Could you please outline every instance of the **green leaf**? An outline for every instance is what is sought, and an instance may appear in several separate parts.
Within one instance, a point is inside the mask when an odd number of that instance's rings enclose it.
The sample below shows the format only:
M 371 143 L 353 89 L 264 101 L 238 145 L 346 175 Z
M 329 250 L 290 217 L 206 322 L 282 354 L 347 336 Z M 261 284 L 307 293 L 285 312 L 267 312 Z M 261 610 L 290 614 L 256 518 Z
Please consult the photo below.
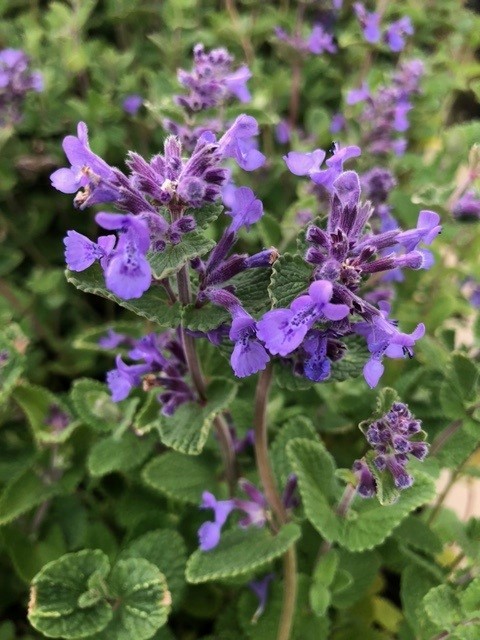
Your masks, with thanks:
M 363 368 L 370 355 L 364 338 L 357 336 L 349 336 L 341 341 L 346 345 L 347 349 L 345 355 L 339 360 L 332 363 L 331 372 L 330 376 L 327 381 L 334 381 L 339 382 L 360 376 L 363 372 Z
M 0 406 L 4 403 L 17 382 L 24 369 L 26 360 L 25 352 L 28 345 L 28 340 L 22 331 L 18 324 L 12 323 L 0 332 Z
M 274 363 L 274 381 L 279 388 L 291 391 L 303 391 L 311 388 L 314 383 L 310 380 L 303 376 L 299 375 L 293 371 L 292 363 L 281 359 L 275 362 Z
M 338 543 L 351 551 L 360 551 L 372 548 L 382 543 L 393 530 L 411 511 L 431 499 L 435 494 L 434 482 L 426 476 L 420 474 L 416 477 L 414 486 L 402 492 L 401 498 L 395 505 L 383 506 L 374 500 L 363 500 L 357 497 L 350 508 L 345 518 L 338 516 L 330 504 L 336 502 L 335 496 L 339 497 L 339 490 L 334 474 L 334 463 L 322 444 L 303 439 L 296 439 L 287 444 L 287 452 L 298 479 L 300 492 L 307 517 L 313 525 L 326 540 Z
M 246 574 L 263 566 L 281 555 L 298 540 L 301 534 L 300 528 L 295 523 L 289 523 L 281 528 L 278 534 L 274 536 L 264 528 L 260 529 L 255 528 L 230 530 L 223 533 L 219 545 L 211 551 L 204 552 L 199 549 L 192 554 L 187 563 L 186 576 L 189 583 L 201 583 L 224 578 L 228 578 Z
M 440 553 L 442 549 L 442 544 L 440 539 L 436 533 L 422 520 L 414 515 L 411 515 L 404 520 L 395 530 L 394 536 L 401 545 L 408 545 L 414 548 L 422 551 L 429 555 Z
M 40 477 L 32 469 L 27 469 L 19 475 L 11 480 L 5 487 L 0 497 L 0 526 L 6 524 L 35 507 L 45 502 L 55 496 L 65 494 L 72 492 L 80 480 L 82 475 L 81 471 L 73 469 L 65 473 L 61 480 L 49 484 Z
M 146 485 L 166 496 L 190 504 L 199 505 L 203 491 L 217 492 L 219 486 L 215 473 L 215 461 L 209 456 L 204 454 L 201 458 L 195 458 L 175 452 L 167 452 L 150 461 L 143 470 L 142 478 Z
M 462 353 L 458 352 L 452 354 L 450 368 L 451 374 L 450 379 L 452 384 L 456 387 L 462 398 L 466 401 L 471 401 L 475 399 L 479 378 L 479 371 L 475 363 Z
M 462 620 L 462 612 L 457 598 L 453 590 L 450 586 L 444 584 L 433 588 L 427 593 L 423 599 L 423 603 L 427 614 L 431 621 L 441 629 L 452 630 L 455 625 Z
M 151 252 L 147 255 L 154 277 L 159 280 L 166 278 L 176 273 L 191 259 L 202 256 L 208 252 L 215 246 L 215 242 L 205 237 L 201 232 L 195 230 L 182 235 L 181 242 L 175 245 L 169 244 L 162 252 Z
M 93 597 L 95 591 L 99 595 L 97 585 L 105 579 L 110 569 L 108 558 L 101 551 L 85 550 L 75 553 L 68 554 L 46 565 L 35 577 L 32 582 L 28 618 L 33 627 L 48 637 L 75 638 L 84 638 L 100 631 L 107 626 L 112 617 L 111 607 L 104 599 Z M 86 598 L 87 592 L 92 597 Z
M 401 579 L 401 588 L 400 593 L 404 614 L 411 627 L 416 631 L 416 637 L 426 638 L 430 639 L 438 628 L 431 623 L 425 611 L 423 604 L 423 597 L 435 586 L 436 582 L 430 573 L 419 567 L 414 565 L 408 565 L 402 574 Z M 420 631 L 426 631 L 431 630 L 431 634 L 420 635 Z
M 319 617 L 322 617 L 326 612 L 330 605 L 331 599 L 330 591 L 325 585 L 317 581 L 312 584 L 309 595 L 309 602 L 313 612 Z
M 86 350 L 105 353 L 106 351 L 111 352 L 111 350 L 101 346 L 98 341 L 107 335 L 108 331 L 112 330 L 118 333 L 123 333 L 129 336 L 137 337 L 141 337 L 141 328 L 137 320 L 133 321 L 127 321 L 109 322 L 102 325 L 87 329 L 76 335 L 73 342 L 73 346 L 77 349 L 81 349 Z
M 113 608 L 113 617 L 110 622 L 101 633 L 95 636 L 95 640 L 147 640 L 153 636 L 157 630 L 166 623 L 170 609 L 171 599 L 164 576 L 155 565 L 142 558 L 136 557 L 118 561 L 113 568 L 108 580 L 109 596 L 118 599 Z
M 183 596 L 185 585 L 186 547 L 182 537 L 173 529 L 159 529 L 147 533 L 134 541 L 124 550 L 120 554 L 119 559 L 134 558 L 144 558 L 157 567 L 165 577 L 172 597 L 172 603 L 174 608 L 178 606 Z
M 270 298 L 274 307 L 283 308 L 288 307 L 294 299 L 306 291 L 309 285 L 312 274 L 312 267 L 307 264 L 301 256 L 285 253 L 278 258 L 273 267 L 270 281 L 269 290 Z
M 25 413 L 30 423 L 35 440 L 40 443 L 61 443 L 66 441 L 80 424 L 78 420 L 73 419 L 69 410 L 64 403 L 59 400 L 56 396 L 46 389 L 39 386 L 27 384 L 17 385 L 12 395 L 14 399 L 20 406 Z M 70 422 L 65 428 L 58 430 L 51 427 L 47 422 L 47 418 L 51 409 L 56 407 L 61 410 L 68 416 L 70 415 Z
M 95 265 L 81 273 L 77 272 L 66 271 L 66 279 L 77 288 L 85 292 L 100 296 L 113 301 L 136 314 L 167 329 L 180 325 L 181 319 L 181 306 L 177 303 L 171 305 L 163 287 L 154 285 L 138 299 L 126 300 L 119 298 L 106 289 L 103 274 L 99 266 Z
M 480 615 L 480 577 L 477 577 L 470 582 L 465 590 L 459 594 L 459 598 L 463 611 L 468 615 L 473 614 Z
M 445 417 L 452 420 L 461 419 L 465 414 L 465 407 L 461 396 L 457 390 L 456 387 L 452 386 L 450 379 L 444 381 L 441 385 L 439 394 L 442 411 Z
M 374 462 L 376 455 L 375 451 L 370 451 L 365 455 L 365 460 L 371 472 L 374 477 L 376 489 L 376 498 L 382 506 L 388 506 L 397 502 L 402 492 L 395 485 L 393 476 L 387 469 L 380 471 L 377 467 Z
M 95 477 L 100 477 L 115 471 L 127 472 L 142 464 L 151 452 L 153 445 L 152 440 L 144 437 L 140 438 L 130 431 L 126 431 L 120 438 L 115 435 L 105 438 L 95 443 L 90 450 L 87 461 L 88 470 L 91 475 Z
M 332 601 L 334 606 L 341 609 L 349 608 L 356 602 L 365 597 L 376 577 L 381 565 L 379 554 L 375 551 L 368 551 L 360 553 L 352 553 L 344 549 L 339 549 L 338 553 L 339 557 L 339 569 L 337 576 L 342 572 L 346 573 L 350 576 L 351 584 L 338 592 L 334 589 L 336 580 L 332 589 Z
M 118 427 L 127 409 L 132 406 L 132 400 L 128 399 L 118 403 L 113 402 L 108 388 L 106 385 L 98 381 L 85 378 L 74 380 L 71 391 L 71 397 L 74 407 L 83 423 L 97 431 L 108 432 Z
M 255 268 L 246 270 L 229 280 L 228 284 L 234 287 L 235 294 L 240 300 L 245 309 L 255 317 L 270 309 L 270 303 L 268 293 L 268 288 L 270 281 L 271 271 L 267 268 Z
M 338 566 L 339 560 L 337 552 L 334 550 L 330 550 L 329 552 L 321 557 L 316 564 L 312 578 L 315 583 L 320 583 L 327 587 L 331 585 L 334 579 Z
M 192 304 L 184 307 L 183 326 L 186 328 L 193 331 L 197 331 L 206 332 L 214 329 L 230 320 L 230 314 L 224 309 L 210 304 L 197 308 Z
M 221 378 L 211 380 L 207 390 L 207 401 L 203 406 L 196 402 L 189 402 L 181 405 L 175 412 L 173 416 L 160 416 L 158 424 L 158 428 L 162 442 L 167 446 L 181 453 L 189 455 L 196 455 L 200 454 L 207 440 L 213 422 L 217 415 L 228 406 L 235 396 L 238 387 L 234 382 Z
M 389 387 L 383 387 L 380 391 L 377 397 L 376 405 L 375 410 L 372 421 L 376 420 L 381 418 L 390 411 L 392 406 L 394 402 L 398 402 L 399 398 L 398 394 L 396 390 Z
M 198 209 L 194 208 L 185 209 L 184 215 L 193 217 L 196 221 L 198 229 L 205 229 L 220 216 L 224 209 L 222 204 L 213 203 L 205 205 Z
M 271 446 L 271 459 L 275 473 L 281 486 L 285 484 L 290 473 L 292 473 L 292 466 L 288 458 L 286 448 L 289 441 L 295 438 L 304 438 L 316 441 L 318 437 L 310 420 L 303 416 L 299 416 L 289 420 L 284 424 L 281 427 Z

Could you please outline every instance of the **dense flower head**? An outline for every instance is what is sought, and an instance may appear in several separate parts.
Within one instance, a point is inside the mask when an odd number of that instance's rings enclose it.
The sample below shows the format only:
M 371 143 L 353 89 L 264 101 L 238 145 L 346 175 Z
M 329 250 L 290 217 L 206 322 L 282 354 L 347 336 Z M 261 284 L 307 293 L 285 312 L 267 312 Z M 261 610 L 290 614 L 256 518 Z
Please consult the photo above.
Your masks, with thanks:
M 307 38 L 298 33 L 294 34 L 290 34 L 280 27 L 275 27 L 275 35 L 277 39 L 294 49 L 299 53 L 304 54 L 309 54 L 320 55 L 324 53 L 333 54 L 337 52 L 337 48 L 333 34 L 328 32 L 321 23 L 316 23 Z
M 423 63 L 418 60 L 412 60 L 401 63 L 394 74 L 390 85 L 380 85 L 373 94 L 365 83 L 361 87 L 351 90 L 347 96 L 347 104 L 365 103 L 360 118 L 363 128 L 364 145 L 371 154 L 384 155 L 392 152 L 398 155 L 402 155 L 406 147 L 406 139 L 402 136 L 409 128 L 408 112 L 412 109 L 411 99 L 419 90 L 419 83 L 424 70 Z
M 0 126 L 16 123 L 22 118 L 22 108 L 25 97 L 30 91 L 39 92 L 43 91 L 43 79 L 41 73 L 32 71 L 29 57 L 21 50 L 8 48 L 0 51 Z
M 186 361 L 183 347 L 176 332 L 172 330 L 158 334 L 154 333 L 148 334 L 139 339 L 129 337 L 111 331 L 98 342 L 104 348 L 116 349 L 120 344 L 129 346 L 128 356 L 135 364 L 126 364 L 119 353 L 116 357 L 116 367 L 107 373 L 107 382 L 113 401 L 118 402 L 128 397 L 133 388 L 141 387 L 146 390 L 157 388 L 162 389 L 157 398 L 161 406 L 161 413 L 166 416 L 171 416 L 182 403 L 196 400 L 196 396 L 185 379 L 187 371 Z
M 407 405 L 399 402 L 395 402 L 388 413 L 373 422 L 366 428 L 362 429 L 369 444 L 373 449 L 372 463 L 379 472 L 386 471 L 392 475 L 395 486 L 399 489 L 406 489 L 413 484 L 413 477 L 407 472 L 406 466 L 411 456 L 421 461 L 427 456 L 429 445 L 423 441 L 425 434 L 422 430 L 421 422 L 414 417 L 409 410 Z M 354 461 L 353 470 L 358 479 L 357 492 L 364 498 L 372 497 L 375 493 L 375 485 L 374 476 L 366 461 L 364 459 Z
M 234 97 L 243 102 L 249 102 L 251 98 L 247 85 L 252 73 L 245 64 L 236 69 L 233 68 L 233 58 L 225 48 L 218 48 L 206 51 L 203 44 L 196 44 L 193 50 L 194 64 L 191 72 L 182 69 L 178 70 L 178 81 L 189 90 L 189 94 L 176 96 L 176 102 L 190 112 L 195 112 L 219 106 L 229 99 Z

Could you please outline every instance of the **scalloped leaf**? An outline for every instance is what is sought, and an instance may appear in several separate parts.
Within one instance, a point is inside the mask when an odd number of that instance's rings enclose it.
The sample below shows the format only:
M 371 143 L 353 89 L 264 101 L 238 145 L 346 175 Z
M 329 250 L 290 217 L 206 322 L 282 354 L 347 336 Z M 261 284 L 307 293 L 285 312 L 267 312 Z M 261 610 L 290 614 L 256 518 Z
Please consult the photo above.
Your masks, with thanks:
M 177 303 L 172 305 L 168 299 L 163 287 L 153 285 L 139 299 L 123 300 L 106 289 L 103 274 L 98 264 L 82 272 L 72 272 L 67 269 L 65 273 L 68 282 L 84 292 L 94 294 L 113 301 L 137 315 L 157 324 L 166 329 L 178 326 L 181 322 L 181 306 Z
M 189 455 L 196 455 L 200 454 L 207 440 L 213 421 L 218 414 L 231 403 L 236 394 L 238 386 L 233 382 L 226 379 L 218 378 L 210 383 L 207 390 L 208 401 L 203 406 L 196 402 L 191 402 L 183 404 L 176 410 L 173 416 L 159 416 L 158 429 L 163 444 L 177 451 Z
M 274 307 L 283 308 L 288 307 L 294 299 L 306 291 L 310 282 L 312 274 L 312 268 L 305 262 L 301 256 L 284 253 L 274 264 L 268 289 L 270 298 Z
M 201 257 L 212 249 L 215 245 L 214 241 L 205 237 L 201 232 L 196 230 L 183 234 L 180 242 L 174 245 L 170 244 L 161 252 L 151 252 L 147 255 L 153 274 L 156 279 L 161 280 L 175 274 L 190 260 L 196 257 Z
M 87 464 L 90 475 L 96 477 L 100 477 L 115 471 L 125 472 L 129 471 L 142 464 L 150 454 L 154 444 L 151 438 L 140 438 L 130 431 L 126 431 L 120 438 L 115 435 L 103 439 L 93 444 L 88 455 Z
M 361 551 L 373 548 L 382 543 L 409 513 L 434 497 L 435 489 L 433 481 L 423 474 L 417 474 L 413 487 L 403 491 L 399 500 L 395 505 L 383 506 L 376 500 L 364 500 L 358 497 L 353 503 L 346 517 L 342 518 L 337 515 L 332 504 L 336 504 L 339 496 L 339 489 L 334 476 L 334 463 L 330 455 L 321 444 L 304 439 L 296 439 L 287 444 L 287 454 L 298 477 L 299 487 L 307 518 L 322 536 L 330 542 L 337 542 L 350 551 Z
M 70 394 L 74 407 L 81 421 L 88 426 L 98 431 L 107 432 L 117 428 L 127 414 L 131 417 L 132 408 L 134 409 L 138 403 L 138 399 L 128 399 L 117 403 L 112 401 L 108 386 L 96 380 L 85 378 L 81 378 L 74 381 Z
M 318 441 L 318 437 L 311 421 L 307 418 L 303 416 L 298 416 L 290 419 L 280 427 L 279 431 L 272 444 L 270 454 L 273 467 L 278 480 L 281 486 L 284 486 L 288 476 L 292 471 L 292 466 L 287 455 L 286 447 L 289 441 L 296 438 L 309 439 L 314 441 Z
M 113 617 L 109 623 L 93 640 L 148 640 L 166 623 L 171 605 L 171 596 L 164 576 L 154 564 L 142 558 L 134 557 L 117 561 L 107 581 L 110 598 L 116 598 L 116 602 L 113 606 Z
M 349 336 L 341 341 L 348 347 L 345 355 L 339 360 L 332 363 L 331 374 L 326 382 L 335 381 L 339 382 L 360 376 L 363 372 L 363 368 L 370 355 L 364 338 L 357 336 Z
M 160 455 L 149 462 L 142 471 L 142 479 L 146 485 L 168 497 L 179 501 L 199 506 L 203 491 L 209 491 L 214 494 L 218 491 L 219 485 L 216 476 L 216 461 L 212 456 L 205 454 L 200 458 L 193 457 L 172 451 Z
M 170 529 L 159 529 L 147 533 L 133 541 L 129 546 L 120 553 L 119 559 L 133 558 L 144 558 L 156 566 L 165 576 L 172 598 L 172 604 L 175 609 L 181 601 L 185 588 L 185 570 L 187 558 L 186 546 L 183 539 L 177 531 Z
M 34 628 L 49 637 L 70 639 L 87 637 L 104 629 L 112 618 L 112 608 L 102 597 L 99 590 L 95 585 L 105 579 L 110 570 L 108 557 L 99 550 L 84 550 L 66 555 L 45 565 L 32 581 L 28 615 L 28 619 Z
M 223 204 L 214 203 L 205 205 L 200 208 L 189 208 L 185 210 L 184 215 L 193 217 L 196 220 L 197 228 L 202 229 L 206 228 L 220 216 L 224 209 Z
M 187 581 L 194 584 L 207 582 L 223 578 L 229 578 L 246 574 L 267 564 L 272 560 L 282 555 L 300 538 L 301 532 L 300 528 L 295 523 L 289 523 L 282 527 L 277 535 L 273 536 L 269 531 L 264 528 L 235 529 L 223 533 L 219 545 L 211 551 L 205 552 L 198 549 L 190 557 L 187 563 L 186 575 Z

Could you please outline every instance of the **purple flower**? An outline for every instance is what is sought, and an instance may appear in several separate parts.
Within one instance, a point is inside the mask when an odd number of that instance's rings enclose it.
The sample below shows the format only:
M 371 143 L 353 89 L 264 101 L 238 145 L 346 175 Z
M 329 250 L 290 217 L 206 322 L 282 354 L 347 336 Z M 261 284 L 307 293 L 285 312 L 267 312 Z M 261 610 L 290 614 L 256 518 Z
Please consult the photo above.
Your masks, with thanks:
M 328 33 L 321 24 L 315 24 L 308 41 L 308 48 L 310 52 L 319 55 L 325 52 L 332 54 L 336 53 L 337 49 L 332 34 Z
M 380 14 L 375 12 L 367 12 L 364 5 L 359 2 L 355 2 L 353 7 L 362 29 L 365 40 L 372 44 L 379 42 L 381 36 L 380 27 Z
M 237 118 L 227 131 L 220 139 L 218 143 L 218 150 L 222 157 L 231 158 L 235 159 L 238 165 L 246 171 L 253 171 L 264 165 L 265 157 L 256 147 L 255 137 L 259 134 L 258 122 L 252 117 L 244 114 L 237 117 Z
M 268 350 L 274 355 L 286 356 L 300 346 L 310 328 L 322 317 L 336 321 L 345 318 L 350 311 L 348 306 L 343 304 L 334 304 L 330 302 L 333 292 L 332 283 L 325 280 L 317 280 L 311 284 L 306 295 L 301 296 L 292 302 L 289 309 L 278 309 L 267 312 L 257 324 L 257 335 L 265 344 Z
M 249 500 L 234 498 L 235 508 L 243 511 L 245 515 L 238 523 L 241 528 L 246 528 L 253 526 L 260 528 L 265 525 L 267 518 L 267 512 L 268 504 L 263 494 L 252 483 L 242 477 L 238 483 L 241 490 L 248 495 Z
M 213 494 L 205 491 L 202 495 L 201 509 L 212 509 L 214 513 L 214 522 L 206 522 L 202 524 L 198 531 L 199 544 L 201 551 L 209 551 L 217 546 L 219 542 L 222 528 L 232 510 L 235 509 L 235 500 L 228 500 L 218 501 Z
M 440 216 L 435 212 L 427 210 L 420 211 L 416 229 L 402 232 L 396 238 L 397 242 L 404 247 L 407 251 L 411 251 L 415 250 L 420 242 L 430 245 L 438 234 L 441 232 L 440 220 Z
M 247 85 L 251 75 L 248 67 L 244 65 L 235 70 L 232 68 L 233 58 L 225 48 L 219 48 L 206 51 L 202 43 L 194 46 L 194 66 L 191 72 L 181 69 L 177 73 L 179 82 L 190 91 L 189 95 L 176 96 L 176 102 L 190 112 L 195 112 L 223 105 L 230 97 L 235 97 L 242 102 L 249 102 L 251 98 Z
M 326 189 L 331 192 L 333 188 L 333 184 L 343 171 L 343 163 L 350 159 L 361 155 L 361 149 L 357 146 L 349 146 L 341 148 L 339 147 L 338 143 L 333 143 L 334 151 L 332 156 L 328 158 L 325 162 L 328 168 L 324 170 L 317 171 L 310 174 L 311 178 L 315 184 L 321 185 Z
M 335 113 L 332 117 L 330 125 L 330 131 L 332 134 L 336 134 L 344 129 L 346 125 L 346 121 L 344 116 L 340 113 Z
M 365 191 L 365 196 L 372 201 L 372 204 L 377 205 L 386 202 L 390 192 L 397 184 L 395 177 L 389 170 L 382 167 L 375 167 L 370 170 L 361 176 L 361 183 L 362 187 Z M 386 231 L 388 229 L 381 229 Z M 397 226 L 395 223 L 394 228 Z
M 372 423 L 364 432 L 365 437 L 374 450 L 373 464 L 381 472 L 387 471 L 392 475 L 396 488 L 405 489 L 413 485 L 414 479 L 405 469 L 411 455 L 421 461 L 428 455 L 428 444 L 420 440 L 426 436 L 421 427 L 421 422 L 415 419 L 405 404 L 395 402 L 388 413 Z M 358 479 L 357 492 L 363 497 L 367 498 L 375 495 L 375 487 L 372 473 L 367 464 L 364 460 L 356 460 L 353 469 Z
M 74 201 L 75 205 L 82 209 L 90 205 L 111 202 L 117 200 L 120 194 L 117 185 L 114 171 L 105 161 L 91 151 L 88 140 L 88 131 L 85 123 L 79 122 L 77 129 L 77 136 L 67 136 L 63 142 L 63 149 L 72 167 L 59 169 L 50 176 L 52 184 L 56 189 L 66 194 L 78 192 Z
M 256 623 L 265 610 L 268 596 L 269 585 L 276 575 L 274 573 L 270 573 L 258 580 L 248 582 L 248 586 L 253 593 L 257 596 L 259 603 L 257 608 L 251 620 L 252 624 Z
M 22 108 L 27 94 L 32 91 L 39 92 L 43 91 L 43 78 L 41 73 L 31 71 L 29 58 L 23 51 L 9 48 L 0 51 L 0 125 L 11 124 L 20 121 L 22 117 Z
M 367 339 L 367 346 L 372 355 L 363 370 L 365 379 L 372 389 L 376 386 L 384 370 L 381 360 L 385 356 L 393 358 L 413 357 L 413 347 L 416 341 L 424 335 L 425 327 L 422 323 L 418 324 L 415 330 L 410 334 L 406 334 L 399 331 L 394 321 L 388 320 L 389 305 L 385 303 L 380 303 L 381 314 L 374 317 L 370 323 L 362 322 L 353 324 L 354 331 Z
M 346 99 L 346 103 L 349 105 L 353 105 L 368 100 L 370 97 L 370 91 L 367 83 L 363 82 L 360 88 L 356 89 L 351 89 L 348 93 Z
M 453 208 L 452 213 L 456 219 L 464 221 L 474 221 L 480 219 L 480 199 L 474 191 L 470 190 L 465 193 L 456 203 Z
M 292 151 L 285 156 L 283 158 L 290 172 L 298 176 L 312 175 L 313 173 L 318 172 L 327 154 L 321 149 L 317 149 L 312 152 L 305 153 Z
M 120 355 L 116 356 L 116 368 L 107 373 L 107 383 L 110 390 L 113 402 L 118 402 L 127 398 L 132 388 L 137 387 L 140 383 L 143 375 L 150 372 L 150 366 L 145 364 L 133 365 L 128 365 L 124 363 Z
M 399 52 L 405 47 L 405 35 L 413 35 L 414 31 L 410 18 L 408 16 L 404 16 L 390 25 L 385 34 L 385 40 L 389 47 L 394 52 Z
M 376 488 L 373 475 L 368 466 L 364 460 L 354 460 L 353 469 L 358 481 L 357 487 L 357 493 L 363 498 L 372 498 L 376 493 Z
M 128 341 L 128 337 L 124 334 L 119 333 L 110 328 L 108 331 L 106 336 L 101 337 L 98 341 L 98 345 L 105 349 L 114 349 L 124 342 Z
M 126 300 L 140 298 L 150 287 L 152 276 L 150 265 L 145 256 L 140 249 L 136 236 L 131 232 L 127 232 L 121 236 L 114 252 L 111 256 L 105 271 L 105 279 L 107 288 L 122 299 Z
M 291 134 L 290 127 L 287 121 L 281 120 L 275 128 L 275 136 L 277 141 L 281 144 L 285 144 L 289 142 Z
M 143 99 L 140 95 L 136 94 L 132 94 L 125 97 L 122 104 L 123 110 L 127 113 L 131 115 L 135 116 L 143 104 Z
M 263 205 L 261 201 L 255 197 L 255 195 L 251 189 L 247 187 L 240 187 L 234 189 L 230 196 L 232 201 L 230 206 L 231 210 L 225 213 L 233 218 L 229 228 L 230 231 L 237 232 L 240 228 L 244 226 L 248 229 L 249 227 L 260 219 L 263 214 Z
M 112 253 L 116 240 L 115 235 L 101 236 L 98 240 L 97 244 L 85 236 L 71 229 L 64 239 L 66 264 L 71 271 L 82 271 L 88 268 L 97 260 L 105 262 Z

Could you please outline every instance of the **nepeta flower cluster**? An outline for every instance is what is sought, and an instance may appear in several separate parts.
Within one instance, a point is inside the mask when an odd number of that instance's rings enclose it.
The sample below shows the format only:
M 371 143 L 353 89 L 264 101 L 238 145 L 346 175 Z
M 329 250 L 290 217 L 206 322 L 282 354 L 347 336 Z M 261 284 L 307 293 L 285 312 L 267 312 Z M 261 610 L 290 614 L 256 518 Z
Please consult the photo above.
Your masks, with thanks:
M 43 79 L 41 73 L 32 71 L 29 58 L 23 51 L 8 48 L 0 51 L 0 126 L 15 123 L 21 119 L 23 103 L 27 94 L 32 91 L 39 92 L 43 91 Z
M 301 54 L 309 54 L 320 55 L 324 53 L 335 54 L 337 50 L 334 36 L 326 30 L 322 24 L 318 23 L 313 26 L 309 36 L 305 38 L 300 34 L 289 35 L 285 30 L 280 27 L 275 27 L 275 34 L 278 39 Z
M 393 76 L 391 85 L 382 85 L 373 94 L 365 82 L 360 88 L 349 91 L 347 98 L 347 104 L 352 105 L 359 103 L 364 103 L 364 108 L 360 115 L 360 121 L 363 126 L 363 144 L 371 154 L 384 155 L 392 152 L 400 156 L 405 152 L 407 141 L 401 134 L 407 131 L 409 127 L 408 113 L 412 108 L 411 97 L 419 92 L 419 83 L 424 71 L 423 63 L 419 60 L 411 60 L 401 64 Z
M 353 6 L 356 16 L 362 29 L 363 35 L 366 41 L 371 44 L 376 44 L 383 40 L 387 45 L 391 51 L 397 53 L 403 50 L 407 36 L 413 35 L 414 31 L 413 26 L 409 17 L 403 17 L 391 23 L 382 30 L 381 23 L 381 15 L 377 12 L 368 12 L 363 3 L 355 2 Z
M 368 442 L 372 447 L 374 451 L 371 464 L 380 472 L 388 471 L 392 476 L 395 486 L 400 489 L 405 489 L 413 485 L 413 478 L 405 469 L 411 455 L 421 461 L 428 455 L 428 444 L 422 441 L 426 434 L 422 430 L 420 421 L 415 419 L 405 404 L 396 401 L 388 413 L 365 429 L 362 429 Z M 374 476 L 367 463 L 363 458 L 354 462 L 353 469 L 358 481 L 357 491 L 360 496 L 367 498 L 374 496 L 376 492 Z
M 67 136 L 62 145 L 71 166 L 55 171 L 51 177 L 53 186 L 63 193 L 76 193 L 74 204 L 81 209 L 94 204 L 114 204 L 122 213 L 98 213 L 95 219 L 102 228 L 117 233 L 100 237 L 96 243 L 75 231 L 69 231 L 65 240 L 67 266 L 74 271 L 82 271 L 98 261 L 104 273 L 107 288 L 123 299 L 139 298 L 150 287 L 152 276 L 147 254 L 164 251 L 167 246 L 178 244 L 184 234 L 194 229 L 197 223 L 191 215 L 181 215 L 184 209 L 201 207 L 218 199 L 230 173 L 223 165 L 225 158 L 233 158 L 246 171 L 254 170 L 263 164 L 265 158 L 255 147 L 253 139 L 258 133 L 258 126 L 254 118 L 244 115 L 239 117 L 217 142 L 212 134 L 206 134 L 198 140 L 190 157 L 184 158 L 179 140 L 172 135 L 165 140 L 164 154 L 157 154 L 149 162 L 134 152 L 129 152 L 126 162 L 130 170 L 128 177 L 116 168 L 110 166 L 90 149 L 87 128 L 84 123 L 79 123 L 77 136 Z M 247 215 L 242 204 L 237 211 L 232 208 L 232 217 Z M 172 211 L 178 211 L 180 215 L 175 217 Z
M 214 548 L 219 544 L 222 530 L 231 512 L 240 511 L 243 517 L 238 521 L 238 526 L 243 529 L 253 526 L 261 528 L 268 522 L 270 517 L 268 504 L 264 495 L 255 485 L 245 479 L 240 479 L 238 483 L 241 490 L 247 495 L 248 499 L 234 498 L 227 500 L 217 500 L 214 495 L 209 492 L 203 492 L 200 509 L 211 509 L 214 513 L 214 520 L 203 523 L 198 531 L 199 544 L 201 551 L 208 551 Z M 287 510 L 297 506 L 298 502 L 294 495 L 297 484 L 297 477 L 293 473 L 287 480 L 282 498 L 282 502 Z

